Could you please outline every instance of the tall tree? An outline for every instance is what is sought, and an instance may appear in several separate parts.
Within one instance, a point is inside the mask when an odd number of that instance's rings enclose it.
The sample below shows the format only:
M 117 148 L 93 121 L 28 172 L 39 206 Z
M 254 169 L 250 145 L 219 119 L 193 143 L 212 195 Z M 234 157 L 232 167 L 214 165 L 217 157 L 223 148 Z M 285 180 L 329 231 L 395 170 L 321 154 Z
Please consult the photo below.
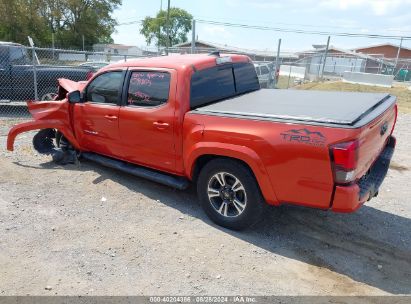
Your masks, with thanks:
M 91 48 L 94 43 L 112 41 L 111 36 L 115 29 L 116 21 L 111 17 L 111 13 L 121 4 L 122 0 L 0 0 L 0 40 L 7 40 L 27 44 L 27 36 L 32 36 L 36 44 L 40 46 L 50 46 L 53 32 L 55 37 L 56 45 L 60 47 L 77 48 L 81 48 L 83 35 L 86 48 Z
M 143 20 L 140 32 L 145 37 L 147 44 L 155 43 L 156 46 L 167 46 L 167 11 L 162 10 L 157 13 L 156 17 L 150 17 L 148 16 Z M 168 25 L 169 29 L 169 37 L 170 45 L 173 45 L 187 41 L 187 34 L 191 29 L 193 16 L 183 9 L 172 7 L 169 13 L 169 21 Z

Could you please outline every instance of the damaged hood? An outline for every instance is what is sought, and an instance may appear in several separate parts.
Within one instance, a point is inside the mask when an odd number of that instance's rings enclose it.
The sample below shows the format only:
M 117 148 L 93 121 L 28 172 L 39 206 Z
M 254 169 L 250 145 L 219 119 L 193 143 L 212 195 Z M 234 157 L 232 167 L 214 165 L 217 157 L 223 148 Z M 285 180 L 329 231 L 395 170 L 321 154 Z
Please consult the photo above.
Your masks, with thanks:
M 66 98 L 61 100 L 45 101 L 35 101 L 31 100 L 27 101 L 28 110 L 32 116 L 35 120 L 52 119 L 62 120 L 66 120 L 68 116 L 69 110 L 68 112 L 69 105 L 67 102 Z M 82 81 L 76 82 L 68 79 L 60 78 L 58 81 L 60 88 L 64 89 L 67 93 L 78 90 L 82 91 L 87 83 L 87 81 Z M 65 91 L 64 93 L 65 97 Z
M 82 91 L 85 86 L 87 83 L 87 81 L 81 81 L 77 82 L 67 79 L 63 78 L 59 78 L 61 79 L 58 79 L 59 86 L 63 88 L 68 92 L 76 91 L 77 90 Z

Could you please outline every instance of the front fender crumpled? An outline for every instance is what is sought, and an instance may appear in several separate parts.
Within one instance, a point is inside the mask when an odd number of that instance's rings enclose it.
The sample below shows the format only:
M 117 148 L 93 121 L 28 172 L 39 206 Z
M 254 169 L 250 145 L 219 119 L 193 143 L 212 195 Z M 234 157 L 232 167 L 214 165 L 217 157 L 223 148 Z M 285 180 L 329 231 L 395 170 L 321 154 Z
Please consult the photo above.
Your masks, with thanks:
M 15 125 L 11 129 L 8 134 L 7 143 L 7 150 L 12 151 L 14 150 L 14 146 L 15 138 L 20 134 L 26 132 L 35 130 L 50 129 L 56 129 L 60 131 L 68 141 L 72 144 L 75 149 L 80 149 L 76 139 L 73 134 L 70 128 L 62 122 L 57 120 L 40 120 L 36 121 L 31 121 Z

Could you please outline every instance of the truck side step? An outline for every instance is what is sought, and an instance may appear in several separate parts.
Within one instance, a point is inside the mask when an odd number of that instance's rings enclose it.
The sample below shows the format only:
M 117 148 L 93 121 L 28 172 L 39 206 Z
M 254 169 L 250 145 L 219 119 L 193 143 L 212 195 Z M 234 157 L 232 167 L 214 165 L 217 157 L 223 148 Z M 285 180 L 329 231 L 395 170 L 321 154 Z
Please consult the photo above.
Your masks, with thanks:
M 86 152 L 81 154 L 83 158 L 87 159 L 108 167 L 116 169 L 123 172 L 128 173 L 135 176 L 140 177 L 159 183 L 172 187 L 179 190 L 183 190 L 189 187 L 189 180 L 185 178 L 171 175 L 163 173 L 136 165 L 125 162 L 100 155 L 94 153 Z

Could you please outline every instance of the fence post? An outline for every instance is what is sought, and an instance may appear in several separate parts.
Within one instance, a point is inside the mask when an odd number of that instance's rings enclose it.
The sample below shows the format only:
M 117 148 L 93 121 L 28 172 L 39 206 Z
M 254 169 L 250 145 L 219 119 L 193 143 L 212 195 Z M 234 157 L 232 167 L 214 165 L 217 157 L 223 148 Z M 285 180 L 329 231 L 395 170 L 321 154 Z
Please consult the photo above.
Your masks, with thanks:
M 55 50 L 54 34 L 53 32 L 52 34 L 52 59 L 55 60 L 55 52 L 54 48 Z
M 323 62 L 321 71 L 321 75 L 320 77 L 321 81 L 323 80 L 325 65 L 326 65 L 326 61 L 329 47 L 330 40 L 330 36 L 328 36 L 327 43 L 323 58 Z
M 191 53 L 194 54 L 195 52 L 195 28 L 196 22 L 194 18 L 192 21 L 192 33 L 191 48 Z
M 278 44 L 276 60 L 274 68 L 274 72 L 273 74 L 271 70 L 269 76 L 270 77 L 269 82 L 269 88 L 276 88 L 277 78 L 277 70 L 279 63 L 280 52 L 281 46 L 281 39 L 278 40 Z M 272 79 L 272 84 L 271 82 Z
M 36 58 L 35 47 L 33 42 L 31 38 L 29 36 L 29 41 L 31 45 L 32 51 L 32 55 L 33 73 L 33 77 L 34 95 L 34 99 L 37 100 L 38 100 L 38 96 L 37 79 L 36 62 Z
M 398 49 L 396 58 L 395 63 L 393 70 L 392 76 L 393 75 L 395 74 L 395 70 L 397 66 L 399 58 L 402 45 L 403 41 L 403 37 L 401 37 L 400 43 Z
M 289 73 L 288 78 L 287 89 L 289 89 L 290 81 L 292 66 L 290 63 Z

